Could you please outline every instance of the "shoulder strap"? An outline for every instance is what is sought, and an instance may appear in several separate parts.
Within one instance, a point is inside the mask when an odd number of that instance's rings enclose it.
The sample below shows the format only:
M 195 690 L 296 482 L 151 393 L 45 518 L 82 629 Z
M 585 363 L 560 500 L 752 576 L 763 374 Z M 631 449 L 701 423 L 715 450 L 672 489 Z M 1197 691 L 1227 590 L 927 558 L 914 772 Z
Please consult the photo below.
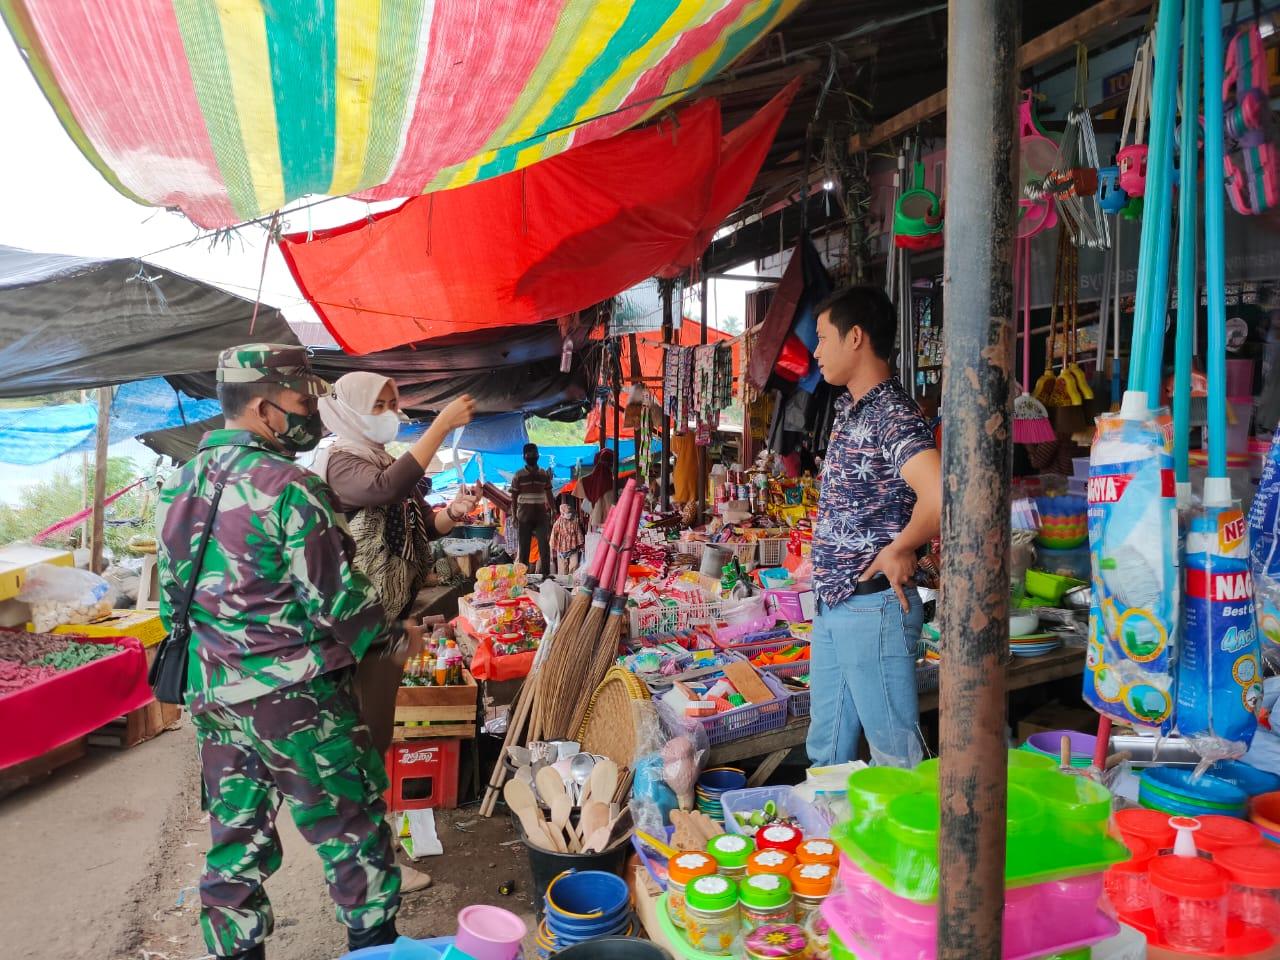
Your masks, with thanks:
M 221 477 L 216 483 L 208 517 L 193 559 L 193 565 L 186 591 L 179 608 L 174 614 L 173 623 L 183 623 L 187 622 L 203 563 L 203 559 L 213 526 L 226 480 L 233 467 L 243 454 L 243 450 L 229 462 Z

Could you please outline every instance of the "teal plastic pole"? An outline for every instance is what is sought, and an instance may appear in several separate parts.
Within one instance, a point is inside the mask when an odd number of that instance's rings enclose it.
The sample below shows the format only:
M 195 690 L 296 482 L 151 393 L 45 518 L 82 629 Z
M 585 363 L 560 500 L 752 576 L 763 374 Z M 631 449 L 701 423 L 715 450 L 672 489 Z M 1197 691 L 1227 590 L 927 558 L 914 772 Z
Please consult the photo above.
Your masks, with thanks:
M 1227 478 L 1226 436 L 1227 426 L 1226 401 L 1226 356 L 1224 209 L 1224 111 L 1221 94 L 1224 71 L 1224 58 L 1220 0 L 1203 0 L 1204 74 L 1205 97 L 1204 122 L 1205 263 L 1206 267 L 1207 318 L 1208 443 L 1209 461 L 1208 478 Z M 1211 499 L 1206 489 L 1206 503 Z
M 1180 184 L 1179 195 L 1178 303 L 1173 401 L 1173 412 L 1176 480 L 1180 485 L 1189 483 L 1190 388 L 1194 331 L 1198 305 L 1197 288 L 1197 255 L 1198 139 L 1201 80 L 1200 69 L 1201 0 L 1185 0 L 1182 82 L 1182 132 L 1179 157 Z
M 1153 329 L 1151 293 L 1152 274 L 1159 247 L 1159 220 L 1155 207 L 1160 195 L 1159 182 L 1165 175 L 1171 156 L 1168 143 L 1161 144 L 1159 117 L 1172 108 L 1173 63 L 1177 52 L 1181 7 L 1179 0 L 1159 0 L 1156 31 L 1156 56 L 1151 115 L 1151 135 L 1149 139 L 1146 188 L 1144 198 L 1144 214 L 1141 225 L 1137 282 L 1135 291 L 1134 339 L 1131 349 L 1128 390 L 1147 392 L 1150 403 L 1152 386 L 1148 381 L 1149 340 L 1161 336 Z
M 1149 324 L 1146 343 L 1145 381 L 1150 409 L 1160 407 L 1160 387 L 1168 297 L 1172 216 L 1173 133 L 1177 102 L 1177 74 L 1178 52 L 1181 36 L 1182 5 L 1175 0 L 1162 0 L 1157 35 L 1157 47 L 1151 116 L 1152 133 L 1148 161 L 1147 187 L 1144 199 L 1144 234 L 1149 220 L 1154 230 L 1153 257 L 1148 274 L 1146 319 Z

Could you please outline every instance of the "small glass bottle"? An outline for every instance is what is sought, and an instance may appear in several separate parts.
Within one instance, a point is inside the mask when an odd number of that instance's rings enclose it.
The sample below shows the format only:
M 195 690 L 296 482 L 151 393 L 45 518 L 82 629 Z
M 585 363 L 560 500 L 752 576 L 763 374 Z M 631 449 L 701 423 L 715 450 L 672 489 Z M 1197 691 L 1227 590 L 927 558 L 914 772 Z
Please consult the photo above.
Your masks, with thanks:
M 716 861 L 721 875 L 740 882 L 747 876 L 747 862 L 756 849 L 752 838 L 734 834 L 723 834 L 712 838 L 708 843 L 707 851 Z
M 830 893 L 836 874 L 836 867 L 826 863 L 802 863 L 791 872 L 790 876 L 793 892 L 797 921 L 802 924 L 807 922 L 809 916 L 819 911 L 823 902 Z
M 762 925 L 794 923 L 795 913 L 791 883 L 787 877 L 773 874 L 759 874 L 746 878 L 739 890 L 739 902 L 743 926 L 750 931 Z
M 716 871 L 716 862 L 710 855 L 693 851 L 681 853 L 670 860 L 668 865 L 667 910 L 673 925 L 684 930 L 686 921 L 686 885 L 700 877 L 714 875 Z
M 685 939 L 693 949 L 715 956 L 728 956 L 740 931 L 739 887 L 733 880 L 717 875 L 697 877 L 687 887 Z

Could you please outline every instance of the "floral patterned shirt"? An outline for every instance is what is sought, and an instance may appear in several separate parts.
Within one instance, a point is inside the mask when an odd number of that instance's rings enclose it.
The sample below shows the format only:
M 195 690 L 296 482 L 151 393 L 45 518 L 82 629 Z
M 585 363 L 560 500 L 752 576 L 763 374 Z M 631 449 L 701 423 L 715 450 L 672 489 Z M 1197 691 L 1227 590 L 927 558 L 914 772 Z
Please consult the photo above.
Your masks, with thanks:
M 916 455 L 935 446 L 934 437 L 917 406 L 896 379 L 886 380 L 874 387 L 855 403 L 848 394 L 840 397 L 823 467 L 817 522 L 812 543 L 814 577 L 819 599 L 832 607 L 854 596 L 857 582 L 879 551 L 895 539 L 910 520 L 917 499 L 912 488 L 901 476 L 901 468 Z

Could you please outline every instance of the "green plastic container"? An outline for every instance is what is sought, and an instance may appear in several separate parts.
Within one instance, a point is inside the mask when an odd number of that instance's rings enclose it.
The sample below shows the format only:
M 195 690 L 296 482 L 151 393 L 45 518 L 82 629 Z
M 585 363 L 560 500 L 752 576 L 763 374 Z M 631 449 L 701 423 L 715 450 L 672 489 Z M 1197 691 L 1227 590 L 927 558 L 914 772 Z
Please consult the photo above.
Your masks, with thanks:
M 715 859 L 721 874 L 739 880 L 744 877 L 748 861 L 755 848 L 754 840 L 750 837 L 736 834 L 722 834 L 711 839 L 707 846 L 707 853 Z
M 843 944 L 835 930 L 830 930 L 828 936 L 828 943 L 831 960 L 858 960 L 855 954 Z
M 1007 808 L 1006 888 L 1015 888 L 1101 871 L 1130 857 L 1125 846 L 1105 833 L 1111 806 L 1111 794 L 1093 782 L 1059 773 L 1051 758 L 1023 751 L 1011 751 Z M 927 761 L 910 772 L 876 767 L 854 773 L 849 780 L 849 797 L 855 811 L 854 818 L 833 828 L 832 841 L 873 879 L 897 895 L 918 902 L 936 901 L 938 880 L 937 844 L 939 821 L 936 761 Z

